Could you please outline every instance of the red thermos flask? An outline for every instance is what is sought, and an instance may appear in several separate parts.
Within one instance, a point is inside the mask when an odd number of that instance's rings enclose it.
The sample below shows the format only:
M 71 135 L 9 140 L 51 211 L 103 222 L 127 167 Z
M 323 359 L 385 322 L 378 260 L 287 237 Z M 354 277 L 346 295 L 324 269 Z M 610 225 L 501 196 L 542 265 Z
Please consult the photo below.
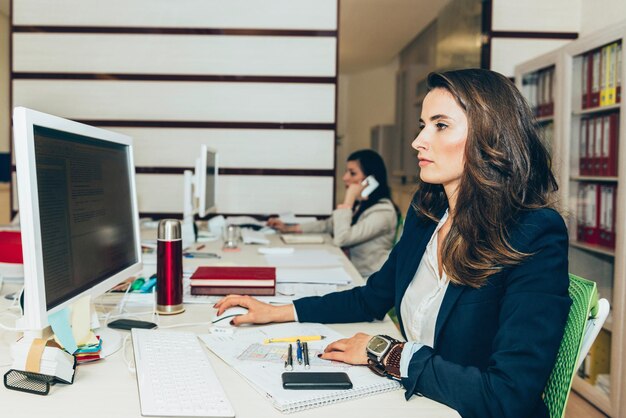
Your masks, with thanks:
M 164 219 L 159 222 L 158 228 L 157 251 L 157 282 L 156 286 L 157 300 L 157 312 L 160 314 L 177 314 L 184 311 L 183 300 L 183 286 L 182 279 L 183 275 L 182 258 L 182 245 L 181 224 L 179 220 L 173 219 Z

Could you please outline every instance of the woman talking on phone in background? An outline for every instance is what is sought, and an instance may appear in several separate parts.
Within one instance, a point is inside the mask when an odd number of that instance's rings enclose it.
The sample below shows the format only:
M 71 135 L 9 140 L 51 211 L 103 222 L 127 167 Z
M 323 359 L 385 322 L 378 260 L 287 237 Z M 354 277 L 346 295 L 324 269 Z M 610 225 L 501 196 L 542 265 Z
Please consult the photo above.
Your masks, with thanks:
M 321 358 L 355 364 L 366 364 L 375 372 L 399 380 L 406 390 L 406 399 L 417 393 L 452 407 L 464 418 L 547 418 L 549 414 L 542 396 L 562 339 L 571 302 L 568 293 L 568 237 L 563 218 L 552 208 L 557 184 L 550 167 L 550 157 L 537 132 L 536 123 L 527 104 L 511 81 L 499 74 L 481 68 L 429 74 L 428 81 L 430 89 L 423 102 L 419 134 L 413 143 L 421 169 L 418 187 L 400 240 L 379 272 L 372 275 L 364 286 L 322 296 L 297 299 L 293 305 L 272 306 L 246 296 L 228 296 L 215 304 L 219 315 L 228 307 L 239 305 L 248 308 L 248 313 L 234 319 L 233 324 L 299 321 L 304 322 L 341 323 L 381 320 L 394 305 L 405 342 L 382 335 L 372 336 L 361 333 L 328 344 Z
M 345 173 L 342 179 L 346 188 L 344 200 L 333 212 L 331 217 L 324 220 L 302 224 L 288 225 L 276 218 L 271 218 L 267 221 L 269 226 L 281 232 L 332 233 L 333 243 L 347 251 L 351 261 L 362 276 L 367 277 L 380 269 L 393 247 L 398 219 L 398 212 L 391 199 L 386 170 L 382 157 L 373 150 L 364 149 L 351 153 L 347 160 Z

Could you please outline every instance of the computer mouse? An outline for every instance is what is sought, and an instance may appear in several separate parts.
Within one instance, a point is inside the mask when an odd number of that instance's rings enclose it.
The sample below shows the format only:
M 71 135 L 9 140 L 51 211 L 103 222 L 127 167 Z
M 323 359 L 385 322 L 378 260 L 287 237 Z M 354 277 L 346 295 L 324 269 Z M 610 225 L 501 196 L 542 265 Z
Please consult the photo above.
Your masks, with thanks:
M 228 308 L 220 315 L 215 317 L 212 321 L 214 324 L 222 321 L 226 319 L 231 318 L 238 316 L 247 314 L 248 313 L 248 309 L 240 306 L 236 306 L 234 307 Z

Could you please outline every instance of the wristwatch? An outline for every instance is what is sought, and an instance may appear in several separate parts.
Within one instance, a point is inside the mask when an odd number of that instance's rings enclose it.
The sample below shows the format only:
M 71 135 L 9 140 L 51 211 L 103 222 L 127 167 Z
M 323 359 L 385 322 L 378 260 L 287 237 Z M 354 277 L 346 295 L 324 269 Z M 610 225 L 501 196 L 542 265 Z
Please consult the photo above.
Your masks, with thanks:
M 371 338 L 366 347 L 366 351 L 368 358 L 368 367 L 378 375 L 400 379 L 400 359 L 401 353 L 404 343 L 386 335 L 376 335 Z

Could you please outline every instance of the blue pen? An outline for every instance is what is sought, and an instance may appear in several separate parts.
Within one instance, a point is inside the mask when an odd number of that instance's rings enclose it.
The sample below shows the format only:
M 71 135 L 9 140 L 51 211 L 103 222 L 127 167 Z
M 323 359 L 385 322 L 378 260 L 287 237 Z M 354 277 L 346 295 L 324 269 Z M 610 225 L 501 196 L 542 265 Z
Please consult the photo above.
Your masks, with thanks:
M 299 339 L 296 341 L 297 347 L 297 351 L 296 356 L 297 354 L 297 360 L 298 364 L 302 364 L 303 357 L 302 356 L 302 345 Z
M 156 277 L 153 276 L 143 284 L 139 290 L 139 291 L 143 293 L 147 293 L 151 292 L 153 287 L 155 286 L 157 281 Z

